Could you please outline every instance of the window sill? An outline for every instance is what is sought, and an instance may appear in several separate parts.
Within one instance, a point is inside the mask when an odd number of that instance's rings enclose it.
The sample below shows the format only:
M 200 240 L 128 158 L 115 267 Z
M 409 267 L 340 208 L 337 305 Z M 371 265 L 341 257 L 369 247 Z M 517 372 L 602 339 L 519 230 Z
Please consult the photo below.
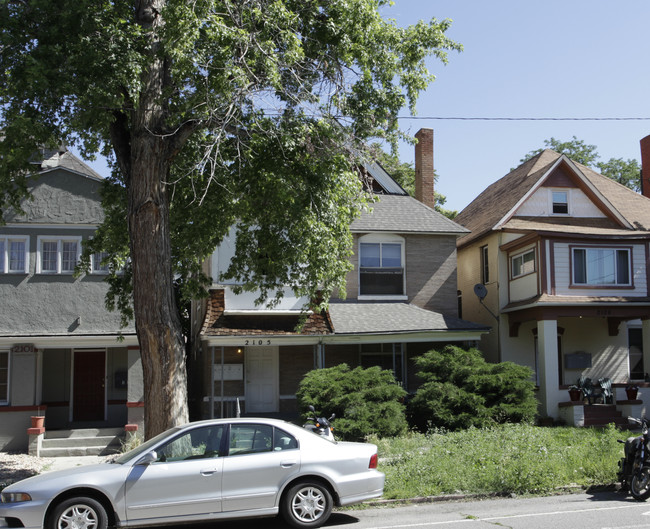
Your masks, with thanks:
M 404 295 L 359 295 L 357 299 L 360 300 L 391 300 L 389 301 L 404 300 L 404 301 L 408 300 L 408 296 Z

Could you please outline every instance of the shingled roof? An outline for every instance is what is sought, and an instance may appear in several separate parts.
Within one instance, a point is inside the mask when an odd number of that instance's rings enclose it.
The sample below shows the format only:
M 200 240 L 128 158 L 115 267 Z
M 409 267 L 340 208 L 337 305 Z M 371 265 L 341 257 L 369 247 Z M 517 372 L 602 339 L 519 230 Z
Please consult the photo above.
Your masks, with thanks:
M 412 197 L 405 195 L 377 195 L 378 200 L 371 205 L 373 209 L 364 212 L 351 225 L 351 232 L 386 232 L 411 233 L 439 233 L 464 235 L 468 230 Z
M 499 227 L 499 229 L 542 231 L 588 235 L 623 236 L 634 236 L 650 230 L 650 203 L 649 199 L 579 163 L 570 162 L 581 177 L 607 200 L 606 207 L 629 223 L 635 229 L 629 229 L 610 218 L 599 218 L 583 219 L 556 217 L 513 217 Z M 476 240 L 496 228 L 500 221 L 519 203 L 562 157 L 567 158 L 552 150 L 546 149 L 489 186 L 481 193 L 454 219 L 472 233 L 459 238 L 459 246 L 463 246 Z

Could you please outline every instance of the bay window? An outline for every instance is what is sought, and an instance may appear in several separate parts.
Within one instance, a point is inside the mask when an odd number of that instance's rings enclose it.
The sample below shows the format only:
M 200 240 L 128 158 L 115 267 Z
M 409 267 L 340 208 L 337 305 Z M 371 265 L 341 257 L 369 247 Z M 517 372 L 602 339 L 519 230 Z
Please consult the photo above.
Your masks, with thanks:
M 573 285 L 601 286 L 631 286 L 631 253 L 629 248 L 622 249 L 586 247 L 587 248 L 572 248 Z
M 531 273 L 535 271 L 535 250 L 531 249 L 520 254 L 516 255 L 511 258 L 511 273 L 513 279 Z

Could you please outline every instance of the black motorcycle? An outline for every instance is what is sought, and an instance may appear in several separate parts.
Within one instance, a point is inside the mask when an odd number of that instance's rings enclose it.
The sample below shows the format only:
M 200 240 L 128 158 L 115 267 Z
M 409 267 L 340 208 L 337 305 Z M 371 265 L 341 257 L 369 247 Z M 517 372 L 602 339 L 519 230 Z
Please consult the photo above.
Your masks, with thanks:
M 331 421 L 335 418 L 335 414 L 332 414 L 329 419 L 322 417 L 317 417 L 315 409 L 312 405 L 309 405 L 309 409 L 315 416 L 306 418 L 313 423 L 306 423 L 303 427 L 316 433 L 334 442 L 333 428 Z
M 629 491 L 636 500 L 643 501 L 650 497 L 650 435 L 649 430 L 650 422 L 645 418 L 639 419 L 628 417 L 629 421 L 641 426 L 642 434 L 639 436 L 629 438 L 625 441 L 620 440 L 619 442 L 624 443 L 624 456 L 619 462 L 618 480 L 621 482 L 621 491 Z

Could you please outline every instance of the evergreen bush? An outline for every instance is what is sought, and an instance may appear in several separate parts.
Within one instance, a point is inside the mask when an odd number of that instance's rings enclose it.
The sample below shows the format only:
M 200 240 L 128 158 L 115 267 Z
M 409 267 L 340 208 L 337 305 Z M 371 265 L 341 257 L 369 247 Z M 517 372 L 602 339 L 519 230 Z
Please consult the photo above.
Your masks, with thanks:
M 376 367 L 351 369 L 346 363 L 334 367 L 314 370 L 306 374 L 300 384 L 297 394 L 298 404 L 303 420 L 312 415 L 307 407 L 312 404 L 319 415 L 328 417 L 335 412 L 336 418 L 333 422 L 336 436 L 341 439 L 359 441 L 372 434 L 381 437 L 392 437 L 404 433 L 407 428 L 404 401 L 406 393 L 396 382 L 392 372 Z
M 439 351 L 433 350 L 415 359 L 418 375 L 424 381 L 409 404 L 409 419 L 412 425 L 423 432 L 432 427 L 455 430 L 473 427 L 483 428 L 502 423 L 532 422 L 538 409 L 532 379 L 532 371 L 527 367 L 508 362 L 494 364 L 486 362 L 478 349 L 465 350 L 459 347 L 449 345 Z

